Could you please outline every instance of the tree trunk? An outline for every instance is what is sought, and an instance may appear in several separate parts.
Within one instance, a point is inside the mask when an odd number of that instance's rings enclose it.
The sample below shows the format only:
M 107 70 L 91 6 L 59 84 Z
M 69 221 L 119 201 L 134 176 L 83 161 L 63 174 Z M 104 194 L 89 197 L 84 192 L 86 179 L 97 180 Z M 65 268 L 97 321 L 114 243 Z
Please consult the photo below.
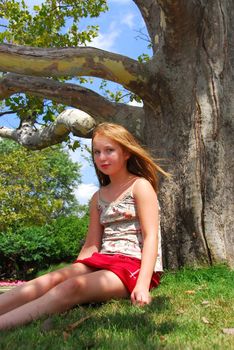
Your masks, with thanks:
M 145 124 L 144 137 L 148 146 L 154 151 L 154 155 L 165 159 L 173 176 L 171 182 L 166 181 L 161 187 L 160 199 L 163 207 L 162 219 L 165 266 L 175 268 L 184 265 L 197 265 L 227 262 L 234 267 L 233 208 L 233 188 L 234 180 L 232 171 L 233 163 L 233 118 L 234 104 L 233 100 L 234 80 L 228 58 L 227 40 L 234 27 L 231 21 L 234 13 L 229 13 L 230 23 L 226 22 L 228 14 L 223 12 L 221 6 L 217 9 L 209 5 L 204 12 L 203 21 L 197 31 L 197 38 L 193 39 L 181 48 L 178 56 L 165 54 L 160 65 L 161 76 L 155 77 L 154 84 L 149 85 L 149 91 L 154 91 L 154 100 L 145 107 L 145 113 L 147 117 Z M 159 82 L 155 88 L 155 81 Z

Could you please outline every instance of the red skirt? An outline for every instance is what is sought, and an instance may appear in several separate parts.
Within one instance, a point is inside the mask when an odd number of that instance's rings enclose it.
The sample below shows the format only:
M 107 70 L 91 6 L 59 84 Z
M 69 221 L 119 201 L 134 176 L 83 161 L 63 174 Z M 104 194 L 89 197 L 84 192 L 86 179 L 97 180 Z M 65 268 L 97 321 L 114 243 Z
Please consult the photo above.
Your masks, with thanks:
M 112 254 L 114 255 L 108 254 L 94 253 L 91 257 L 83 259 L 78 259 L 73 263 L 81 263 L 94 268 L 99 269 L 103 269 L 111 271 L 118 276 L 129 291 L 131 293 L 135 287 L 140 270 L 141 264 L 141 260 L 136 258 L 127 256 L 120 254 Z M 161 272 L 154 272 L 151 281 L 149 289 L 155 288 L 159 285 L 160 281 Z

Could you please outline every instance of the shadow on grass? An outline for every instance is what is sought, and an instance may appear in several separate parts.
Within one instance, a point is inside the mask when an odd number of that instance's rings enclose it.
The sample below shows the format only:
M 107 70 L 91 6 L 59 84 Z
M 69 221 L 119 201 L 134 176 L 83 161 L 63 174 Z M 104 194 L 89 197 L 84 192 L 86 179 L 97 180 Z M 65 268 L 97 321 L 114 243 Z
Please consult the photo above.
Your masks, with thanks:
M 155 297 L 150 305 L 143 308 L 132 306 L 129 301 L 125 301 L 109 303 L 109 305 L 104 312 L 98 313 L 87 321 L 73 333 L 72 337 L 79 339 L 79 348 L 86 349 L 92 344 L 92 349 L 137 349 L 141 348 L 148 349 L 156 349 L 165 348 L 162 343 L 164 336 L 173 332 L 182 326 L 169 317 L 165 318 L 163 314 L 167 309 L 167 315 L 171 308 L 170 297 L 162 296 Z M 84 307 L 83 311 L 92 311 L 90 304 Z M 99 308 L 100 304 L 91 305 L 94 311 Z
M 149 307 L 150 308 L 157 312 L 163 312 L 163 311 L 171 309 L 171 305 L 170 298 L 164 295 L 159 296 L 153 297 L 152 302 Z
M 161 296 L 156 296 L 152 298 L 152 301 L 149 306 L 145 306 L 144 308 L 139 308 L 137 309 L 144 310 L 146 307 L 147 309 L 148 310 L 153 309 L 153 311 L 160 312 L 171 309 L 171 305 L 170 298 L 164 295 L 159 295 Z M 97 310 L 107 304 L 105 303 L 107 302 L 102 302 L 100 303 L 84 304 L 81 306 L 77 306 L 80 308 L 88 309 Z M 133 307 L 129 300 L 122 300 L 121 302 L 130 304 L 130 307 Z M 76 306 L 73 308 L 75 309 L 78 307 Z M 116 302 L 114 301 L 113 301 L 114 303 Z M 113 302 L 108 302 L 111 303 Z
M 81 349 L 123 350 L 134 350 L 142 349 L 146 350 L 157 349 L 171 350 L 170 344 L 166 344 L 165 338 L 182 328 L 173 317 L 171 299 L 165 295 L 154 297 L 152 303 L 144 308 L 132 306 L 130 300 L 113 301 L 106 303 L 84 305 L 73 309 L 61 315 L 55 315 L 48 319 L 45 324 L 42 320 L 24 327 L 19 331 L 9 331 L 8 336 L 4 341 L 4 345 L 3 349 L 8 349 L 7 344 L 11 344 L 11 350 L 46 349 L 55 350 Z M 80 324 L 69 331 L 69 327 L 77 322 Z M 69 334 L 67 340 L 63 337 L 67 330 Z M 22 348 L 18 345 L 25 344 Z M 24 346 L 30 343 L 30 347 Z

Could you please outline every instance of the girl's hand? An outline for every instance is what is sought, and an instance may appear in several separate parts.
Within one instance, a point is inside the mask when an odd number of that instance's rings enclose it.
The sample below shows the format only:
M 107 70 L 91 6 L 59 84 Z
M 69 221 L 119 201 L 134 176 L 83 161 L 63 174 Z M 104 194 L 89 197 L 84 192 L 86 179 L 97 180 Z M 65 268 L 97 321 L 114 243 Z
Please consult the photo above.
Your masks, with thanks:
M 131 295 L 131 300 L 133 305 L 142 306 L 147 305 L 145 304 L 150 304 L 150 303 L 152 299 L 148 290 L 144 288 L 140 288 L 136 286 L 132 292 Z

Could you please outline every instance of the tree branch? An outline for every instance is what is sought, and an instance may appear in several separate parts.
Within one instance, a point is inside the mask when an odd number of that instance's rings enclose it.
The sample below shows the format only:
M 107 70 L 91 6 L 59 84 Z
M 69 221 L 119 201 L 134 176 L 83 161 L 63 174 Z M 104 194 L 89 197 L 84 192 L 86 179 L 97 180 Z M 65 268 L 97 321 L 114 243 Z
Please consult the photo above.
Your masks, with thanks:
M 16 74 L 8 74 L 0 80 L 0 98 L 6 98 L 18 92 L 28 93 L 32 95 L 53 100 L 71 106 L 79 108 L 79 110 L 70 109 L 59 115 L 55 122 L 40 130 L 35 129 L 29 122 L 23 122 L 20 128 L 16 130 L 5 128 L 0 128 L 0 136 L 12 139 L 30 149 L 40 149 L 63 141 L 71 131 L 75 136 L 86 137 L 90 137 L 90 131 L 91 127 L 84 126 L 85 121 L 82 118 L 86 117 L 88 125 L 92 125 L 92 127 L 97 123 L 105 121 L 120 123 L 126 127 L 141 140 L 145 117 L 143 108 L 127 105 L 120 103 L 113 103 L 89 89 L 72 84 L 65 84 L 51 79 L 36 77 L 23 76 Z M 81 112 L 80 109 L 85 112 Z
M 160 8 L 156 1 L 154 0 L 133 0 L 136 5 L 141 13 L 142 16 L 144 20 L 150 37 L 153 51 L 155 53 L 158 48 L 159 44 L 161 41 L 162 33 L 160 25 Z
M 15 132 L 15 129 L 8 128 L 1 126 L 0 127 L 0 137 L 10 139 L 15 141 L 18 142 Z
M 5 116 L 3 115 L 15 114 L 15 111 L 9 110 L 8 111 L 0 112 L 0 117 Z
M 26 93 L 43 98 L 49 99 L 70 106 L 77 108 L 80 108 L 91 115 L 98 120 L 103 120 L 116 113 L 116 104 L 109 101 L 100 95 L 87 88 L 70 83 L 61 83 L 61 82 L 46 78 L 27 76 L 16 74 L 8 74 L 0 80 L 0 99 L 6 98 L 16 93 Z
M 96 124 L 95 120 L 89 114 L 77 109 L 67 109 L 58 116 L 55 122 L 46 127 L 37 130 L 34 126 L 27 122 L 23 122 L 19 129 L 12 129 L 4 127 L 0 127 L 0 137 L 7 138 L 13 140 L 27 148 L 33 150 L 38 150 L 65 141 L 71 131 L 76 137 L 91 138 L 92 130 Z M 133 132 L 140 138 L 143 126 L 144 119 L 140 118 L 135 118 L 131 120 L 128 115 L 124 115 L 122 120 L 117 121 Z M 129 110 L 131 110 L 131 106 L 129 106 Z
M 37 150 L 45 148 L 52 145 L 60 143 L 65 140 L 69 133 L 72 132 L 75 136 L 82 137 L 91 137 L 91 132 L 95 125 L 95 120 L 85 112 L 75 109 L 68 109 L 63 112 L 57 117 L 56 121 L 47 127 L 42 128 L 39 130 L 35 129 L 35 127 L 29 123 L 23 123 L 19 129 L 13 129 L 2 127 L 0 127 L 0 137 L 11 139 L 17 142 L 27 148 L 33 150 Z
M 91 76 L 106 79 L 121 84 L 126 88 L 136 93 L 142 88 L 142 84 L 146 82 L 144 65 L 135 60 L 129 58 L 125 56 L 90 47 L 70 48 L 38 48 L 5 44 L 0 44 L 0 70 L 4 72 L 10 72 L 28 75 L 52 77 L 69 76 Z
M 8 97 L 18 92 L 31 94 L 32 95 L 53 100 L 57 102 L 83 110 L 94 118 L 97 124 L 104 121 L 121 122 L 127 126 L 132 125 L 132 129 L 136 133 L 134 126 L 133 120 L 144 118 L 143 108 L 128 105 L 121 103 L 117 103 L 111 102 L 97 93 L 84 87 L 69 83 L 61 83 L 51 79 L 36 77 L 26 76 L 15 74 L 8 74 L 1 79 L 0 80 L 0 98 L 3 99 Z M 140 130 L 138 136 L 140 138 Z
M 186 47 L 188 44 L 195 47 L 196 39 L 196 34 L 197 28 L 201 22 L 201 18 L 203 11 L 204 6 L 200 1 L 194 0 L 189 1 L 187 0 L 156 0 L 161 9 L 160 18 L 160 25 L 164 34 L 165 46 L 167 51 L 171 56 L 171 49 L 176 55 L 176 52 L 181 52 L 181 48 Z

